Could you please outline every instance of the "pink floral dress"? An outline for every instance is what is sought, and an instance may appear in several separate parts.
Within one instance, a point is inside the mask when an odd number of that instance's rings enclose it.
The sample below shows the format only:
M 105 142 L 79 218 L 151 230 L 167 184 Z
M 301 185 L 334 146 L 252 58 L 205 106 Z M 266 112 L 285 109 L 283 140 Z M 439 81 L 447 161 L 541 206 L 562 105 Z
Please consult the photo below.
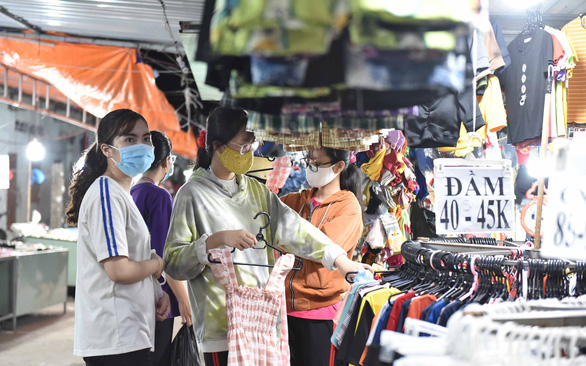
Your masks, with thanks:
M 293 266 L 295 258 L 292 254 L 283 255 L 277 260 L 267 283 L 265 289 L 238 285 L 231 254 L 229 249 L 213 249 L 209 251 L 215 259 L 220 260 L 220 264 L 209 264 L 214 275 L 226 289 L 226 305 L 228 321 L 228 342 L 229 346 L 228 361 L 228 366 L 290 366 L 289 356 L 288 333 L 286 311 L 284 279 Z M 280 339 L 276 334 L 276 327 L 280 312 L 282 315 Z

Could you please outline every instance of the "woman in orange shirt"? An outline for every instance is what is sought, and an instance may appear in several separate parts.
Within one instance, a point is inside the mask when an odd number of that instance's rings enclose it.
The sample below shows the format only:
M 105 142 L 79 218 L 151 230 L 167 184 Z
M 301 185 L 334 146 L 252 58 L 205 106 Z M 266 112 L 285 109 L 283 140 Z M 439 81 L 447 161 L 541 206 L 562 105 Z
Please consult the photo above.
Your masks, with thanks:
M 352 259 L 353 252 L 363 232 L 361 183 L 357 167 L 353 163 L 353 155 L 348 151 L 324 148 L 309 151 L 305 160 L 307 181 L 313 188 L 281 197 L 282 201 L 318 228 L 347 251 L 348 258 Z M 332 360 L 330 339 L 333 332 L 333 318 L 341 303 L 341 294 L 347 291 L 349 286 L 339 272 L 330 272 L 320 263 L 304 260 L 303 270 L 290 272 L 285 282 L 286 288 L 291 366 L 328 366 Z

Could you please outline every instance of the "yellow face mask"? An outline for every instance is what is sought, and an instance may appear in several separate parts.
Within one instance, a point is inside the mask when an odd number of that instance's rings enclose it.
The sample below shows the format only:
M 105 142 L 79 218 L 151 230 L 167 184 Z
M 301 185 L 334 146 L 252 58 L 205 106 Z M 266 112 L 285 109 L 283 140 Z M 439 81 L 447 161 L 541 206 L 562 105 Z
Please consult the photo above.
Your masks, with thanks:
M 226 147 L 224 152 L 218 154 L 220 160 L 226 169 L 227 169 L 234 173 L 239 175 L 247 173 L 251 168 L 253 164 L 254 156 L 254 150 L 242 155 L 238 152 Z

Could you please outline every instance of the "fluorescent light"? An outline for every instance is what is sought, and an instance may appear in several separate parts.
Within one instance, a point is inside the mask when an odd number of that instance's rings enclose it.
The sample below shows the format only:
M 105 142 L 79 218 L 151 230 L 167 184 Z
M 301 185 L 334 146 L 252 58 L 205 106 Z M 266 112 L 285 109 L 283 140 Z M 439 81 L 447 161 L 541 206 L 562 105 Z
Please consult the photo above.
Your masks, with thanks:
M 51 20 L 46 23 L 50 26 L 61 26 L 61 22 L 52 20 Z
M 106 4 L 105 4 L 97 4 L 97 7 L 101 8 L 105 8 L 110 6 Z
M 34 162 L 39 161 L 44 159 L 46 151 L 44 147 L 35 137 L 28 145 L 26 149 L 26 155 L 29 160 Z

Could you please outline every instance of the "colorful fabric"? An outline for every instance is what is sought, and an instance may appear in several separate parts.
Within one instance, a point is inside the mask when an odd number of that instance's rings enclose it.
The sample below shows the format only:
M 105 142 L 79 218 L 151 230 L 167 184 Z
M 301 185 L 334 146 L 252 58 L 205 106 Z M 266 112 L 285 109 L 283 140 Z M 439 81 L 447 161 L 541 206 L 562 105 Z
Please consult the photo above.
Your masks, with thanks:
M 467 0 L 425 0 L 413 2 L 406 2 L 402 0 L 350 0 L 350 9 L 354 17 L 359 18 L 355 21 L 360 21 L 360 16 L 371 16 L 386 22 L 395 22 L 411 24 L 429 25 L 437 22 L 441 24 L 447 21 L 452 22 L 468 22 L 477 10 L 478 2 Z
M 328 95 L 331 93 L 331 89 L 327 87 L 306 88 L 296 87 L 269 86 L 257 85 L 247 82 L 240 76 L 236 70 L 232 70 L 229 86 L 230 88 L 230 93 L 233 98 L 254 98 L 277 97 L 295 97 L 295 96 L 309 99 L 323 97 Z
M 276 158 L 272 165 L 272 170 L 269 172 L 268 177 L 266 184 L 269 189 L 272 192 L 276 194 L 278 193 L 280 188 L 284 186 L 291 172 L 292 165 L 290 156 L 283 156 L 285 157 Z
M 316 309 L 309 310 L 293 311 L 288 312 L 288 316 L 305 319 L 320 320 L 332 320 L 340 307 L 341 307 L 342 301 L 340 301 L 331 305 Z
M 209 263 L 213 274 L 226 289 L 226 309 L 228 317 L 228 366 L 246 366 L 250 365 L 267 366 L 289 366 L 289 352 L 284 280 L 287 273 L 292 269 L 295 259 L 294 255 L 290 254 L 282 256 L 277 260 L 264 289 L 239 285 L 234 269 L 230 249 L 213 249 L 209 251 L 213 258 L 217 259 L 222 263 L 218 264 Z M 274 332 L 279 316 L 279 311 L 281 319 L 281 333 L 278 337 Z
M 586 109 L 583 98 L 586 92 L 586 87 L 582 80 L 586 74 L 586 33 L 582 25 L 580 17 L 577 17 L 562 28 L 562 32 L 565 34 L 573 49 L 575 65 L 573 71 L 568 70 L 569 85 L 568 89 L 567 110 L 566 122 L 570 123 L 578 123 L 582 124 L 586 123 Z
M 340 6 L 341 0 L 330 1 L 322 0 L 317 1 L 305 0 L 272 0 L 252 3 L 236 0 L 216 3 L 210 31 L 210 41 L 213 49 L 217 54 L 232 55 L 240 55 L 261 54 L 267 56 L 282 56 L 296 54 L 326 54 L 335 33 L 345 27 L 348 18 L 347 7 Z
M 383 166 L 383 162 L 385 157 L 386 150 L 379 150 L 375 155 L 369 162 L 362 165 L 361 170 L 373 181 L 379 181 L 381 174 Z
M 415 90 L 433 87 L 442 87 L 459 91 L 464 89 L 466 61 L 466 55 L 452 52 L 448 53 L 429 52 L 423 57 L 419 54 L 394 54 L 389 55 L 367 52 L 359 47 L 349 45 L 346 50 L 346 85 L 352 88 L 358 88 L 382 91 L 387 90 Z

